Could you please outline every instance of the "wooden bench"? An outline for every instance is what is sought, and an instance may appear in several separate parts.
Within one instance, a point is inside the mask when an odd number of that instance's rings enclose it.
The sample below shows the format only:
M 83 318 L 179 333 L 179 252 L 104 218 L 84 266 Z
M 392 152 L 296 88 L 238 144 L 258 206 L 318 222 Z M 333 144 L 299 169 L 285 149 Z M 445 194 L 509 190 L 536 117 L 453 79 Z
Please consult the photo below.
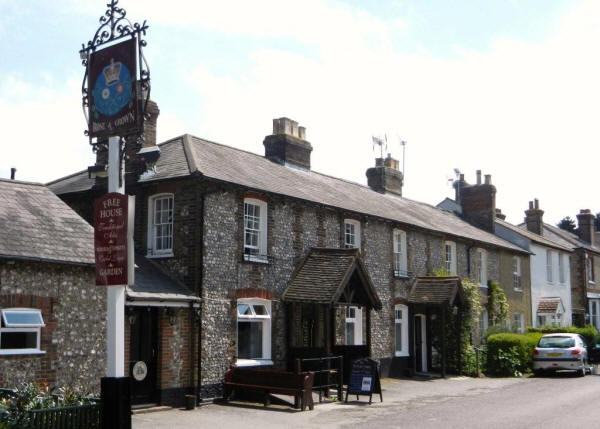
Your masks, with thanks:
M 300 408 L 303 412 L 307 405 L 311 411 L 314 407 L 312 396 L 312 388 L 314 380 L 314 373 L 310 372 L 295 373 L 270 369 L 247 368 L 233 367 L 225 373 L 224 388 L 224 399 L 228 400 L 234 391 L 250 391 L 259 392 L 264 394 L 264 406 L 268 406 L 270 402 L 269 394 L 279 394 L 294 396 L 294 408 Z

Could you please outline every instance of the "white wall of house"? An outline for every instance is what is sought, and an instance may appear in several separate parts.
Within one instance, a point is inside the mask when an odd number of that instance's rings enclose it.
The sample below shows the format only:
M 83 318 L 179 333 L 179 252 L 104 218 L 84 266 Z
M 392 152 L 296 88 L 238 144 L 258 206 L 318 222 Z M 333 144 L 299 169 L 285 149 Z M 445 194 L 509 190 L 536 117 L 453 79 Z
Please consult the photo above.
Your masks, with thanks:
M 539 326 L 537 310 L 541 299 L 553 298 L 557 297 L 561 299 L 564 311 L 559 324 L 563 326 L 568 326 L 572 324 L 571 315 L 572 311 L 571 300 L 570 268 L 569 259 L 569 253 L 535 243 L 532 242 L 530 249 L 533 253 L 530 260 L 531 268 L 531 295 L 533 323 L 535 327 Z M 551 280 L 549 280 L 547 258 L 547 251 L 551 251 Z M 560 275 L 559 268 L 559 257 L 562 258 L 563 276 Z M 546 321 L 549 325 L 550 320 Z

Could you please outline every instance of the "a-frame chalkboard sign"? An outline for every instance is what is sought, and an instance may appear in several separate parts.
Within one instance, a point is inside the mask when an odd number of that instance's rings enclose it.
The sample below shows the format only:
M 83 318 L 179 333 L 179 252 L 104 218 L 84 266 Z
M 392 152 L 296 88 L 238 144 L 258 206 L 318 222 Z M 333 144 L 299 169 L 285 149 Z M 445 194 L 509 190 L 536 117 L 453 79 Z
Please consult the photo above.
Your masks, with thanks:
M 345 402 L 348 402 L 348 394 L 356 395 L 358 400 L 360 395 L 369 395 L 369 404 L 371 404 L 373 393 L 378 393 L 380 396 L 380 401 L 383 402 L 378 362 L 369 358 L 355 360 L 351 363 L 350 374 L 346 395 Z

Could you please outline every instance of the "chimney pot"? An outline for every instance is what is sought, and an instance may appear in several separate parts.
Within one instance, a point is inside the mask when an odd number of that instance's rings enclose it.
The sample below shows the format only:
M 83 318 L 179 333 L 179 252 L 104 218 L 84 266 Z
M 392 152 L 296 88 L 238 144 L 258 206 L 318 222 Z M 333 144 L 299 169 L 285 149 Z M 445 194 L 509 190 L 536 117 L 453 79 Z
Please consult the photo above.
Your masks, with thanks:
M 490 185 L 491 183 L 491 176 L 492 175 L 489 174 L 485 175 L 485 183 L 486 185 Z
M 476 170 L 476 184 L 479 185 L 481 184 L 481 170 Z
M 299 126 L 297 122 L 285 117 L 273 119 L 273 134 L 265 137 L 263 144 L 265 147 L 265 157 L 277 163 L 288 165 L 292 165 L 304 169 L 310 170 L 310 155 L 312 148 L 309 142 L 305 140 L 306 132 L 306 128 Z
M 539 201 L 536 197 L 536 199 L 534 199 L 534 207 L 535 209 L 539 209 Z
M 15 180 L 16 173 L 17 169 L 13 167 L 11 169 L 11 180 Z
M 543 235 L 543 217 L 544 211 L 539 208 L 539 203 L 538 199 L 533 199 L 535 200 L 529 202 L 529 210 L 525 210 L 525 220 L 526 226 L 528 230 L 539 235 Z
M 459 178 L 460 181 L 464 181 L 464 174 L 462 173 L 460 173 Z

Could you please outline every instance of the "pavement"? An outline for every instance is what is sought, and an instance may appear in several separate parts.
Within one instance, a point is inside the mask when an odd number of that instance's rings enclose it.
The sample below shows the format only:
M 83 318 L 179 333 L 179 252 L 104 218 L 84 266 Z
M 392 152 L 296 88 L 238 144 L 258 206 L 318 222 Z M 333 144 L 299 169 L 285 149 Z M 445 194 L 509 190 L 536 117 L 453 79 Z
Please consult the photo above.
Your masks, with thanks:
M 258 427 L 262 429 L 279 428 L 351 428 L 358 425 L 362 427 L 413 427 L 402 424 L 410 422 L 403 417 L 409 412 L 429 410 L 433 406 L 460 400 L 480 398 L 493 392 L 509 389 L 530 382 L 525 378 L 486 378 L 451 377 L 444 379 L 382 379 L 383 402 L 379 402 L 379 395 L 374 395 L 372 404 L 368 405 L 368 397 L 363 396 L 357 401 L 356 396 L 350 397 L 348 403 L 341 402 L 315 403 L 314 410 L 301 412 L 286 406 L 272 405 L 266 408 L 262 404 L 245 402 L 213 403 L 188 411 L 181 409 L 134 415 L 132 421 L 134 429 L 150 429 L 167 428 L 171 429 L 192 428 Z M 432 422 L 433 426 L 423 426 L 423 419 L 419 418 L 414 427 L 448 427 L 439 421 Z

